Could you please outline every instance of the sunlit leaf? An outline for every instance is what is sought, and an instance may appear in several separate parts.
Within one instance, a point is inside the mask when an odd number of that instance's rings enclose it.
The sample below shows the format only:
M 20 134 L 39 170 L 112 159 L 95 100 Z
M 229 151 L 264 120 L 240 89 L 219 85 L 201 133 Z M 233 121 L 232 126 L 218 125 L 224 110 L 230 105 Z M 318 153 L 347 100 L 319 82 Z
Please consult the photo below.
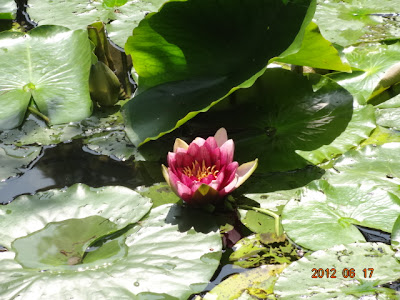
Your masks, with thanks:
M 323 36 L 333 43 L 343 46 L 346 46 L 362 42 L 367 42 L 383 40 L 397 39 L 400 33 L 398 21 L 395 17 L 399 13 L 397 1 L 383 0 L 378 2 L 373 0 L 350 0 L 346 1 L 336 0 L 319 0 L 315 17 L 317 23 L 321 30 Z
M 318 27 L 315 23 L 310 23 L 306 29 L 302 45 L 298 53 L 279 58 L 277 61 L 290 64 L 330 70 L 348 72 L 352 71 L 350 65 L 346 62 L 342 61 L 341 55 L 339 53 L 330 42 L 325 39 L 321 34 Z
M 393 248 L 397 251 L 395 255 L 400 261 L 400 216 L 399 216 L 396 221 L 393 227 L 391 238 L 391 243 Z
M 361 241 L 365 241 L 364 237 L 355 225 L 379 229 L 387 232 L 391 232 L 395 221 L 400 213 L 400 199 L 394 194 L 378 187 L 370 186 L 363 186 L 350 181 L 346 184 L 336 185 L 329 184 L 327 181 L 321 180 L 313 183 L 303 190 L 302 196 L 298 199 L 293 199 L 285 206 L 282 216 L 282 224 L 289 237 L 298 244 L 306 248 L 314 250 L 324 249 L 339 244 L 344 244 Z
M 10 20 L 15 18 L 16 10 L 17 9 L 16 2 L 13 0 L 2 0 L 2 1 L 0 4 L 0 20 Z
M 186 299 L 193 293 L 198 293 L 204 288 L 217 267 L 221 254 L 221 239 L 216 227 L 209 226 L 207 232 L 201 234 L 192 228 L 195 218 L 185 221 L 179 220 L 183 210 L 177 206 L 165 205 L 153 209 L 148 216 L 129 231 L 118 237 L 111 237 L 97 249 L 92 249 L 78 264 L 68 264 L 68 261 L 75 263 L 74 256 L 68 258 L 64 264 L 55 265 L 49 260 L 40 263 L 51 263 L 51 268 L 38 268 L 33 265 L 22 267 L 17 260 L 14 251 L 0 252 L 0 296 L 8 300 L 17 291 L 21 299 L 43 300 L 58 299 L 86 299 L 94 297 L 98 299 L 122 299 L 126 298 L 149 299 Z M 115 217 L 107 219 L 112 222 L 118 224 L 118 218 L 130 218 L 131 222 L 141 218 L 145 206 L 137 206 L 137 201 L 123 197 L 117 193 L 109 198 L 118 197 L 109 207 Z M 54 235 L 53 227 L 67 224 L 72 230 L 75 224 L 70 222 L 89 222 L 88 227 L 75 234 L 79 242 L 86 231 L 97 228 L 101 231 L 101 226 L 108 228 L 107 224 L 91 228 L 92 222 L 102 217 L 95 216 L 82 219 L 71 219 L 66 223 L 53 223 L 46 227 L 46 234 Z M 60 240 L 46 241 L 49 245 L 49 256 L 57 245 L 65 247 L 70 237 L 66 241 Z M 122 205 L 121 201 L 129 211 L 126 215 L 115 209 L 115 204 Z M 103 198 L 98 195 L 90 202 L 94 204 Z M 84 208 L 71 204 L 76 209 L 89 209 L 87 204 Z M 14 228 L 23 222 L 13 222 Z M 61 255 L 68 254 L 66 247 Z M 39 230 L 35 235 L 41 235 L 45 238 Z M 60 257 L 60 253 L 52 252 Z M 67 234 L 73 234 L 67 230 Z M 74 200 L 71 198 L 67 203 Z M 25 240 L 33 236 L 28 236 Z
M 400 264 L 394 257 L 394 253 L 389 246 L 381 243 L 355 243 L 353 244 L 336 246 L 330 249 L 318 251 L 295 262 L 288 266 L 280 275 L 274 287 L 274 291 L 280 299 L 300 299 L 305 298 L 314 300 L 321 299 L 338 299 L 343 300 L 354 299 L 398 299 L 400 294 L 394 290 L 378 286 L 397 279 L 400 277 Z
M 273 295 L 273 286 L 277 279 L 277 276 L 287 265 L 263 265 L 263 266 L 238 274 L 233 275 L 219 284 L 203 297 L 204 300 L 217 300 L 236 299 L 245 291 L 256 296 L 263 296 L 262 299 L 269 295 Z
M 90 56 L 91 50 L 86 30 L 70 31 L 64 27 L 52 26 L 42 26 L 34 29 L 27 34 L 12 32 L 0 32 L 0 64 L 2 68 L 0 75 L 0 104 L 2 108 L 0 112 L 0 130 L 13 128 L 21 124 L 32 96 L 40 112 L 49 118 L 51 125 L 81 120 L 91 115 L 92 103 L 89 93 L 88 83 L 90 67 Z
M 158 10 L 166 0 L 140 0 L 142 1 L 131 0 L 127 1 L 123 0 L 107 0 L 97 1 L 77 0 L 70 0 L 66 2 L 47 0 L 30 0 L 27 11 L 33 21 L 41 25 L 47 25 L 47 24 L 64 26 L 74 30 L 79 29 L 86 29 L 87 26 L 98 21 L 105 22 L 108 34 L 112 41 L 121 47 L 123 47 L 127 39 L 132 33 L 132 31 L 145 16 L 148 13 L 153 12 Z

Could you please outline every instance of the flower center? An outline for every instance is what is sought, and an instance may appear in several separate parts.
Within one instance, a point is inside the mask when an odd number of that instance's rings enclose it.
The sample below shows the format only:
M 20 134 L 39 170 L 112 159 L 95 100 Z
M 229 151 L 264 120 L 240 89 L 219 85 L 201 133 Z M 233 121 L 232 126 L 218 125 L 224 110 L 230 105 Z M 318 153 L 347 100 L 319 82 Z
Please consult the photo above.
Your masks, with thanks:
M 198 180 L 200 180 L 209 176 L 210 175 L 214 176 L 215 179 L 219 170 L 216 170 L 216 166 L 215 165 L 206 167 L 204 159 L 201 164 L 197 161 L 197 160 L 192 163 L 192 166 L 187 166 L 182 169 L 183 174 L 184 174 L 190 178 L 194 177 Z

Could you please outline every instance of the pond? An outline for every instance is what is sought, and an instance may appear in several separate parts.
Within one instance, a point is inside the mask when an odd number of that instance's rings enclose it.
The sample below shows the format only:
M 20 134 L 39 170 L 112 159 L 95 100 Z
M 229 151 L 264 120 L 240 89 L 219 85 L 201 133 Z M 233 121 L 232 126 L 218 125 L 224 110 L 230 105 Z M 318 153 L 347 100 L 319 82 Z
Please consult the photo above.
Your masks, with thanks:
M 378 7 L 369 1 L 259 0 L 170 0 L 72 0 L 68 2 L 45 0 L 4 0 L 0 6 L 0 183 L 0 298 L 5 299 L 280 299 L 398 299 L 400 295 L 400 122 L 400 23 L 397 4 L 384 0 Z

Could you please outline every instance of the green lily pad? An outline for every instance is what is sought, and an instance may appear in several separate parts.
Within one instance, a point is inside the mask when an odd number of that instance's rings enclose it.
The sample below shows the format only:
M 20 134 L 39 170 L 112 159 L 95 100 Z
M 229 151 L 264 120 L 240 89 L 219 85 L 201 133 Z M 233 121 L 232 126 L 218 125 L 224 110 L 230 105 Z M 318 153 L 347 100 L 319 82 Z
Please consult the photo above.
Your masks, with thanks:
M 190 0 L 167 2 L 158 13 L 148 15 L 133 32 L 125 46 L 126 53 L 132 56 L 134 66 L 138 76 L 138 90 L 135 96 L 124 108 L 124 117 L 127 127 L 126 131 L 130 140 L 137 146 L 160 137 L 180 126 L 201 112 L 205 111 L 237 89 L 249 87 L 262 73 L 269 60 L 285 51 L 295 39 L 294 47 L 290 47 L 289 53 L 295 53 L 300 47 L 305 28 L 311 20 L 315 7 L 315 2 L 311 0 L 289 1 L 285 4 L 280 0 L 267 0 L 243 1 L 237 0 L 209 1 Z
M 235 143 L 235 161 L 246 162 L 259 158 L 259 163 L 256 172 L 284 171 L 302 168 L 310 164 L 306 160 L 297 154 L 295 150 L 312 151 L 330 143 L 344 131 L 352 116 L 353 110 L 353 99 L 347 91 L 331 80 L 316 74 L 311 74 L 307 77 L 282 69 L 267 69 L 252 87 L 239 90 L 229 98 L 217 105 L 209 112 L 193 121 L 193 128 L 211 127 L 215 130 L 224 126 Z
M 377 123 L 382 126 L 392 128 L 396 130 L 400 130 L 400 95 L 397 95 L 389 100 L 382 103 L 378 105 L 376 111 L 376 115 Z
M 282 224 L 288 236 L 298 244 L 306 248 L 313 250 L 325 249 L 340 244 L 345 244 L 354 242 L 365 241 L 364 237 L 355 225 L 360 225 L 385 231 L 390 233 L 394 223 L 400 213 L 400 200 L 395 194 L 375 186 L 363 186 L 350 181 L 346 183 L 338 185 L 329 184 L 327 181 L 322 180 L 314 182 L 305 188 L 300 199 L 292 199 L 284 208 L 282 216 Z
M 325 175 L 325 177 L 329 182 L 337 184 L 358 183 L 368 186 L 379 186 L 385 189 L 389 189 L 396 194 L 397 190 L 397 187 L 400 183 L 399 161 L 398 156 L 400 149 L 400 142 L 393 142 L 391 143 L 387 143 L 380 146 L 368 145 L 359 150 L 351 150 L 338 159 L 334 165 L 334 169 L 329 170 Z
M 398 39 L 400 32 L 398 19 L 394 18 L 399 12 L 398 4 L 396 1 L 382 0 L 378 2 L 373 0 L 347 0 L 349 1 L 331 0 L 324 1 L 320 0 L 318 4 L 315 16 L 316 21 L 321 30 L 323 36 L 333 43 L 343 46 L 347 46 L 358 43 L 383 40 Z
M 246 292 L 254 296 L 264 299 L 268 296 L 273 294 L 273 287 L 280 273 L 285 269 L 286 265 L 263 265 L 263 266 L 238 274 L 233 275 L 219 284 L 204 296 L 202 300 L 215 300 L 238 299 L 242 294 Z
M 381 92 L 386 88 L 388 88 L 391 80 L 387 77 L 393 76 L 395 72 L 399 73 L 399 67 L 397 58 L 400 54 L 400 42 L 388 45 L 377 43 L 371 43 L 365 44 L 355 47 L 350 47 L 344 50 L 347 59 L 354 70 L 352 73 L 333 73 L 328 76 L 336 81 L 350 92 L 360 104 L 364 104 L 372 97 Z
M 391 238 L 391 242 L 393 249 L 397 251 L 395 255 L 400 261 L 400 216 L 399 216 L 396 221 L 393 227 Z
M 0 76 L 0 103 L 2 107 L 0 114 L 0 130 L 15 128 L 22 123 L 27 109 L 30 104 L 31 96 L 42 114 L 46 115 L 50 120 L 50 124 L 58 124 L 81 120 L 91 115 L 92 103 L 89 93 L 88 83 L 91 60 L 91 49 L 86 30 L 70 31 L 64 27 L 50 26 L 42 26 L 34 29 L 27 34 L 16 32 L 0 32 L 0 62 L 2 69 Z
M 0 227 L 8 229 L 0 233 L 0 244 L 8 248 L 15 239 L 23 237 L 42 229 L 50 222 L 58 222 L 70 219 L 80 219 L 96 215 L 100 216 L 116 224 L 120 229 L 132 223 L 139 221 L 149 210 L 152 205 L 149 199 L 142 196 L 136 192 L 124 187 L 114 186 L 116 187 L 92 188 L 82 184 L 75 184 L 67 189 L 61 190 L 51 190 L 44 192 L 38 193 L 32 196 L 20 196 L 6 206 L 0 206 Z
M 343 62 L 341 56 L 331 43 L 322 36 L 317 25 L 313 22 L 308 25 L 305 32 L 303 41 L 300 49 L 297 53 L 279 58 L 275 61 L 296 65 L 329 70 L 333 70 L 345 72 L 351 72 L 351 68 L 348 62 Z
M 151 199 L 153 203 L 153 207 L 157 207 L 164 204 L 175 203 L 181 201 L 179 197 L 173 192 L 168 184 L 164 183 L 157 183 L 149 187 L 139 187 L 136 189 L 142 196 L 147 197 Z
M 374 128 L 376 127 L 375 122 L 375 109 L 369 105 L 361 108 L 356 108 L 353 112 L 352 118 L 345 130 L 331 143 L 328 145 L 324 145 L 315 150 L 309 151 L 304 151 L 298 150 L 295 152 L 304 158 L 314 164 L 319 164 L 330 160 L 344 153 L 352 148 L 356 147 L 364 140 L 368 138 Z
M 81 263 L 74 265 L 67 265 L 49 270 L 38 268 L 24 268 L 15 260 L 13 251 L 0 252 L 0 297 L 7 299 L 13 296 L 17 292 L 22 299 L 84 299 L 94 297 L 99 300 L 132 298 L 137 299 L 187 299 L 191 294 L 200 292 L 207 284 L 218 265 L 221 254 L 221 241 L 218 230 L 210 230 L 206 233 L 197 232 L 192 228 L 185 230 L 173 220 L 178 220 L 181 213 L 181 208 L 169 205 L 164 205 L 151 210 L 148 216 L 118 238 L 107 242 L 98 249 L 88 253 Z M 105 259 L 99 254 L 95 255 L 99 251 L 104 255 L 114 255 Z M 131 200 L 127 202 L 127 208 L 136 202 Z M 113 202 L 119 204 L 126 197 L 119 197 L 118 202 Z M 118 215 L 118 211 L 112 208 L 114 215 Z M 126 252 L 120 256 L 118 249 Z M 144 206 L 139 206 L 135 209 L 142 210 Z M 118 239 L 123 238 L 122 245 Z M 104 250 L 103 247 L 114 248 Z M 119 242 L 111 244 L 113 240 Z
M 275 285 L 274 290 L 275 294 L 281 299 L 328 299 L 346 300 L 353 299 L 398 299 L 400 294 L 393 290 L 385 288 L 377 286 L 398 279 L 400 275 L 400 264 L 394 257 L 394 253 L 389 246 L 381 243 L 355 243 L 353 244 L 336 246 L 330 249 L 318 251 L 295 262 L 288 266 L 280 275 Z
M 41 151 L 41 147 L 30 146 L 22 147 L 16 147 L 12 145 L 8 145 L 0 144 L 0 182 L 3 181 L 20 173 L 23 173 L 23 168 L 27 166 L 38 157 Z
M 16 2 L 13 0 L 3 0 L 0 4 L 0 20 L 11 20 L 15 18 L 17 7 Z
M 65 2 L 61 2 L 49 0 L 30 0 L 27 12 L 30 15 L 31 19 L 40 25 L 58 25 L 67 27 L 73 30 L 80 29 L 86 29 L 87 26 L 98 21 L 105 23 L 108 34 L 112 41 L 121 47 L 123 47 L 127 39 L 132 33 L 132 31 L 146 15 L 148 13 L 157 11 L 167 0 L 144 0 L 138 1 L 134 0 L 124 1 L 111 1 L 107 0 L 99 1 L 75 0 Z

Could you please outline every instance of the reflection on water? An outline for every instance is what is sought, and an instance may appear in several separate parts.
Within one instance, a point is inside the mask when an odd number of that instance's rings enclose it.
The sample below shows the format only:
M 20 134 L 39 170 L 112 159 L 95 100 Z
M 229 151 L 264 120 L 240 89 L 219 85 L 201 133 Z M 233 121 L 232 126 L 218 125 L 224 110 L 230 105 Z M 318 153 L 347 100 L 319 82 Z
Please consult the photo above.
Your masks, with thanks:
M 75 183 L 84 183 L 93 187 L 98 187 L 108 185 L 119 185 L 128 187 L 133 189 L 140 185 L 150 185 L 156 182 L 163 181 L 159 164 L 142 162 L 136 164 L 132 161 L 117 161 L 102 155 L 93 155 L 82 150 L 82 145 L 80 141 L 76 141 L 66 144 L 60 144 L 55 147 L 49 147 L 45 148 L 43 156 L 38 160 L 36 164 L 19 177 L 15 177 L 0 183 L 0 204 L 4 204 L 10 202 L 17 196 L 23 194 L 32 194 L 38 191 L 47 190 L 53 188 L 61 188 L 72 185 Z

